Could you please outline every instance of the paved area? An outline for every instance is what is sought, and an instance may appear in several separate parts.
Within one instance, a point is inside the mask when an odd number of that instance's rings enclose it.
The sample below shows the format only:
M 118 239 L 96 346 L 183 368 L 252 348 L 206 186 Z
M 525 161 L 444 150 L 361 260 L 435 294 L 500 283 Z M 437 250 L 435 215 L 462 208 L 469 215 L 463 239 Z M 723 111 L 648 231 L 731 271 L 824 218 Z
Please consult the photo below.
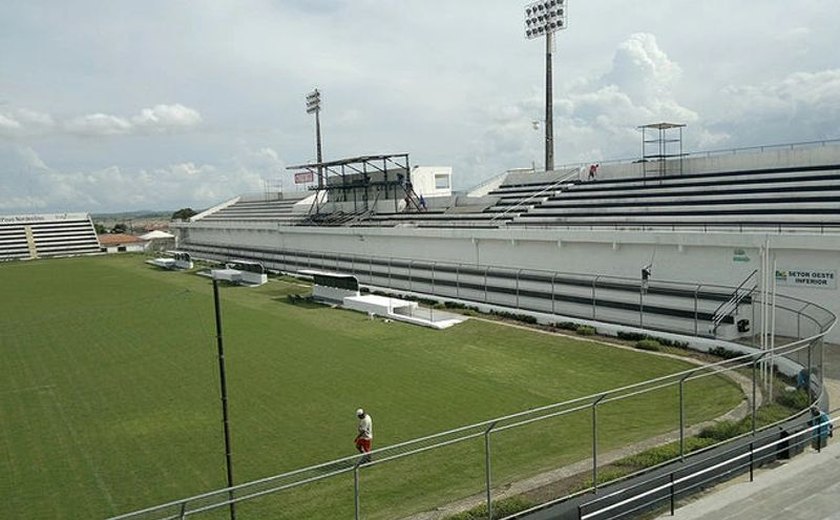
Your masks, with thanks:
M 714 492 L 678 509 L 673 517 L 666 514 L 661 519 L 689 520 L 696 519 L 735 520 L 799 520 L 840 519 L 840 440 L 835 436 L 830 445 L 820 453 L 809 451 L 795 458 L 783 466 L 758 472 L 753 482 L 741 481 Z
M 664 515 L 658 518 L 684 520 L 700 519 L 731 520 L 840 520 L 840 435 L 835 434 L 828 447 L 819 453 L 810 450 L 779 467 L 757 472 L 753 483 L 740 477 L 737 482 L 722 485 L 712 492 L 678 509 L 674 516 Z M 840 346 L 834 345 L 826 350 L 825 373 L 832 418 L 837 418 L 840 413 Z M 840 423 L 835 422 L 835 431 L 840 433 Z

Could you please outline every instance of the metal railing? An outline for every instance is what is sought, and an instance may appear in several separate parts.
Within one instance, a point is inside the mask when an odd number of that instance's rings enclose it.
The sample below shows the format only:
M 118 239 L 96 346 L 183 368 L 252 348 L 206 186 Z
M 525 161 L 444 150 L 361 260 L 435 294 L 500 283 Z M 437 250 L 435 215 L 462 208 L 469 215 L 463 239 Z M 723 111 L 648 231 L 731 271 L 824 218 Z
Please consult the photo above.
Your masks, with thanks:
M 750 482 L 754 481 L 754 473 L 756 466 L 765 461 L 775 459 L 780 451 L 788 452 L 811 443 L 817 451 L 821 452 L 827 434 L 840 419 L 835 419 L 811 425 L 797 432 L 792 432 L 757 447 L 752 442 L 745 446 L 737 445 L 726 450 L 723 454 L 717 453 L 710 457 L 701 457 L 692 463 L 678 469 L 645 479 L 579 505 L 578 510 L 578 519 L 583 520 L 624 518 L 653 508 L 667 501 L 671 516 L 675 515 L 676 501 L 680 496 L 688 495 L 720 480 L 721 474 L 736 475 L 748 470 Z M 709 464 L 710 459 L 725 458 L 720 462 Z
M 713 313 L 712 327 L 712 331 L 715 332 L 725 318 L 732 315 L 737 312 L 738 307 L 743 300 L 754 293 L 756 288 L 755 284 L 747 290 L 742 290 L 746 284 L 757 275 L 759 269 L 755 269 L 733 292 L 731 298 L 720 305 Z
M 399 482 L 400 469 L 394 462 L 401 460 L 415 460 L 422 466 L 421 454 L 434 454 L 468 445 L 471 440 L 483 440 L 483 447 L 475 457 L 461 462 L 473 468 L 483 467 L 484 483 L 475 485 L 472 492 L 483 494 L 488 512 L 492 516 L 494 491 L 493 464 L 499 462 L 498 455 L 494 458 L 494 440 L 504 443 L 500 437 L 507 435 L 525 435 L 533 443 L 545 442 L 547 434 L 565 431 L 566 425 L 588 418 L 591 434 L 577 437 L 574 441 L 590 448 L 589 464 L 592 476 L 591 489 L 597 489 L 599 482 L 599 467 L 604 464 L 602 450 L 618 447 L 604 442 L 598 426 L 605 422 L 614 426 L 621 416 L 609 403 L 622 402 L 627 406 L 659 406 L 670 398 L 678 403 L 672 420 L 654 426 L 657 431 L 668 432 L 679 445 L 680 457 L 686 454 L 685 439 L 702 421 L 698 413 L 687 408 L 694 391 L 699 395 L 708 387 L 699 385 L 702 380 L 749 369 L 752 373 L 749 407 L 754 432 L 761 381 L 756 376 L 758 364 L 767 363 L 791 377 L 798 372 L 807 373 L 809 389 L 812 376 L 822 377 L 822 338 L 835 322 L 835 316 L 826 309 L 808 302 L 776 296 L 777 334 L 788 339 L 786 345 L 781 338 L 773 351 L 763 351 L 733 344 L 732 348 L 746 349 L 748 353 L 735 358 L 537 408 L 495 418 L 374 450 L 371 462 L 366 463 L 357 455 L 339 459 L 118 516 L 113 520 L 158 519 L 182 519 L 271 495 L 275 502 L 265 505 L 270 512 L 261 516 L 279 516 L 283 501 L 292 490 L 318 482 L 343 482 L 342 475 L 352 476 L 353 487 L 352 498 L 355 518 L 360 518 L 365 496 L 360 486 L 360 475 L 376 468 L 387 468 L 393 475 L 388 482 Z M 803 335 L 802 320 L 810 322 L 813 328 Z M 449 500 L 444 489 L 437 489 L 441 501 Z M 554 464 L 571 463 L 558 454 Z M 504 478 L 521 478 L 515 471 Z M 308 514 L 296 512 L 291 516 L 304 517 Z M 421 466 L 420 471 L 435 471 Z M 695 424 L 689 420 L 689 411 Z
M 550 185 L 524 199 L 519 201 L 499 214 L 494 215 L 490 222 L 494 222 L 510 213 L 517 211 L 528 205 L 528 203 L 540 197 L 549 192 L 554 192 L 558 187 L 567 182 L 573 177 L 578 176 L 578 170 L 574 169 L 573 171 L 565 172 L 568 175 L 565 175 Z
M 354 274 L 362 285 L 393 292 L 429 296 L 486 311 L 498 310 L 502 312 L 521 311 L 541 316 L 545 321 L 557 315 L 580 320 L 606 322 L 704 337 L 713 336 L 709 331 L 714 309 L 731 297 L 734 287 L 663 280 L 650 281 L 646 289 L 634 278 L 533 269 L 526 269 L 393 257 L 364 256 L 345 253 L 250 247 L 244 248 L 192 244 L 194 256 L 218 260 L 241 258 L 262 262 L 267 269 L 293 273 L 301 269 L 319 269 Z M 781 307 L 787 306 L 793 309 L 808 303 L 785 296 L 777 303 Z M 738 312 L 756 322 L 755 306 L 742 304 Z M 797 319 L 818 328 L 806 315 Z
M 823 147 L 840 144 L 840 139 L 828 139 L 824 140 L 809 141 L 768 145 L 761 145 L 692 152 L 687 152 L 686 157 L 710 157 L 726 155 L 734 155 L 746 153 L 761 152 L 772 150 L 776 150 Z M 593 162 L 597 162 L 602 165 L 609 164 L 633 164 L 639 162 L 639 157 L 624 158 L 565 164 L 557 167 L 557 169 L 579 167 L 588 165 Z

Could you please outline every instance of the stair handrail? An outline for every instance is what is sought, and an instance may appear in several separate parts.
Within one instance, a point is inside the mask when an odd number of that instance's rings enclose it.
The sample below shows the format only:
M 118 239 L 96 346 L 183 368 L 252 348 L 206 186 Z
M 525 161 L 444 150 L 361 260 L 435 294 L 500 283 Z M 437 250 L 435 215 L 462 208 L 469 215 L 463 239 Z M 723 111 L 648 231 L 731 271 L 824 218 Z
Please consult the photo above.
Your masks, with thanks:
M 522 207 L 535 198 L 539 197 L 546 192 L 553 190 L 559 185 L 566 182 L 571 178 L 579 174 L 579 168 L 574 168 L 568 172 L 569 174 L 561 178 L 545 188 L 525 199 L 520 201 L 503 212 L 496 215 L 490 219 L 491 223 L 513 211 Z
M 757 273 L 759 269 L 754 269 L 736 288 L 728 299 L 717 307 L 713 313 L 712 328 L 712 332 L 715 332 L 724 319 L 736 311 L 741 301 L 747 296 L 753 293 L 757 287 L 754 285 L 746 292 L 740 292 L 744 287 Z

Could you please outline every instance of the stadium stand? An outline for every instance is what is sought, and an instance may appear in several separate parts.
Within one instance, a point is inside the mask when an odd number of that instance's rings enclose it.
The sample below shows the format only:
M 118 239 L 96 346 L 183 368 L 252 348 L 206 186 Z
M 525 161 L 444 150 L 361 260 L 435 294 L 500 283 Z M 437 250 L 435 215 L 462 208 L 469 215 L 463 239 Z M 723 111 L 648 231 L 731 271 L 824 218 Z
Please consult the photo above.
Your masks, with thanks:
M 5 216 L 0 216 L 0 260 L 26 259 L 44 257 L 68 256 L 100 253 L 100 245 L 89 215 L 81 213 L 69 213 L 65 214 L 52 214 Z
M 482 197 L 452 197 L 449 203 L 436 201 L 436 206 L 424 211 L 412 211 L 410 207 L 402 212 L 375 213 L 353 223 L 357 226 L 373 225 L 385 227 L 389 226 L 410 225 L 417 227 L 471 227 L 498 228 L 514 221 L 516 217 L 543 203 L 551 197 L 565 190 L 574 183 L 569 177 L 577 175 L 577 168 L 570 172 L 557 172 L 544 176 L 545 180 L 503 183 L 494 189 L 490 190 Z
M 617 224 L 630 223 L 656 225 L 712 225 L 736 223 L 742 225 L 791 224 L 816 225 L 835 225 L 840 223 L 840 165 L 821 166 L 710 173 L 670 177 L 615 179 L 570 185 L 568 189 L 553 195 L 537 206 L 519 215 L 512 224 L 518 225 L 585 224 Z
M 251 220 L 235 212 L 241 201 L 173 226 L 185 249 L 217 259 L 246 258 L 265 262 L 267 268 L 290 272 L 304 267 L 357 274 L 361 283 L 375 287 L 556 316 L 679 331 L 695 335 L 735 338 L 738 322 L 756 319 L 719 309 L 738 294 L 712 294 L 711 285 L 738 287 L 758 269 L 767 274 L 776 261 L 779 290 L 839 312 L 836 260 L 840 245 L 840 140 L 692 154 L 681 161 L 680 173 L 651 176 L 638 160 L 602 162 L 597 180 L 581 179 L 586 165 L 571 165 L 552 172 L 518 170 L 495 176 L 467 194 L 428 197 L 424 209 L 392 199 L 353 197 L 331 201 L 329 192 L 322 206 L 295 207 L 304 217 L 294 221 Z M 652 280 L 639 279 L 640 268 L 654 264 Z M 840 330 L 829 334 L 830 340 L 840 339 Z M 755 277 L 745 291 L 757 290 Z
M 296 198 L 269 200 L 239 200 L 232 204 L 203 217 L 205 221 L 268 221 L 281 222 L 292 226 L 305 218 L 306 213 L 294 213 L 294 206 L 304 198 L 301 196 Z

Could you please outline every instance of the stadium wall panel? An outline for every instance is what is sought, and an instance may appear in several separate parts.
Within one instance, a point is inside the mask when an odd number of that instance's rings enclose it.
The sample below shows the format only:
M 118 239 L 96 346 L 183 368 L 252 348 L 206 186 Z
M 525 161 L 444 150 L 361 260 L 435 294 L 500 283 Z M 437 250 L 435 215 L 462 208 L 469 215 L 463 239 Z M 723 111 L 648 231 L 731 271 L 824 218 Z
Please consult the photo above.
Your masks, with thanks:
M 652 263 L 652 280 L 732 286 L 737 286 L 761 265 L 761 250 L 766 246 L 780 271 L 809 272 L 833 278 L 822 286 L 791 282 L 777 285 L 779 293 L 814 302 L 840 315 L 837 280 L 840 263 L 840 234 L 800 233 L 600 230 L 562 229 L 459 229 L 399 228 L 283 227 L 259 224 L 226 223 L 222 225 L 197 222 L 182 230 L 182 244 L 211 244 L 231 248 L 261 248 L 276 251 L 308 251 L 331 259 L 319 267 L 341 270 L 347 268 L 347 261 L 337 261 L 335 257 L 365 257 L 401 260 L 406 266 L 392 269 L 391 278 L 412 276 L 423 265 L 432 265 L 438 262 L 460 264 L 464 270 L 473 269 L 474 273 L 461 273 L 461 280 L 468 276 L 483 284 L 481 270 L 486 266 L 498 266 L 527 277 L 529 271 L 549 271 L 603 276 L 605 284 L 610 276 L 638 278 L 642 267 Z M 408 284 L 415 291 L 430 287 L 430 282 L 417 279 Z M 830 341 L 840 341 L 840 331 L 834 330 L 827 336 Z M 568 291 L 570 295 L 586 292 L 579 287 Z M 388 278 L 387 272 L 376 277 L 379 284 Z M 501 286 L 512 287 L 510 281 L 500 281 Z M 529 288 L 527 280 L 521 288 Z M 317 266 L 297 265 L 302 268 Z

